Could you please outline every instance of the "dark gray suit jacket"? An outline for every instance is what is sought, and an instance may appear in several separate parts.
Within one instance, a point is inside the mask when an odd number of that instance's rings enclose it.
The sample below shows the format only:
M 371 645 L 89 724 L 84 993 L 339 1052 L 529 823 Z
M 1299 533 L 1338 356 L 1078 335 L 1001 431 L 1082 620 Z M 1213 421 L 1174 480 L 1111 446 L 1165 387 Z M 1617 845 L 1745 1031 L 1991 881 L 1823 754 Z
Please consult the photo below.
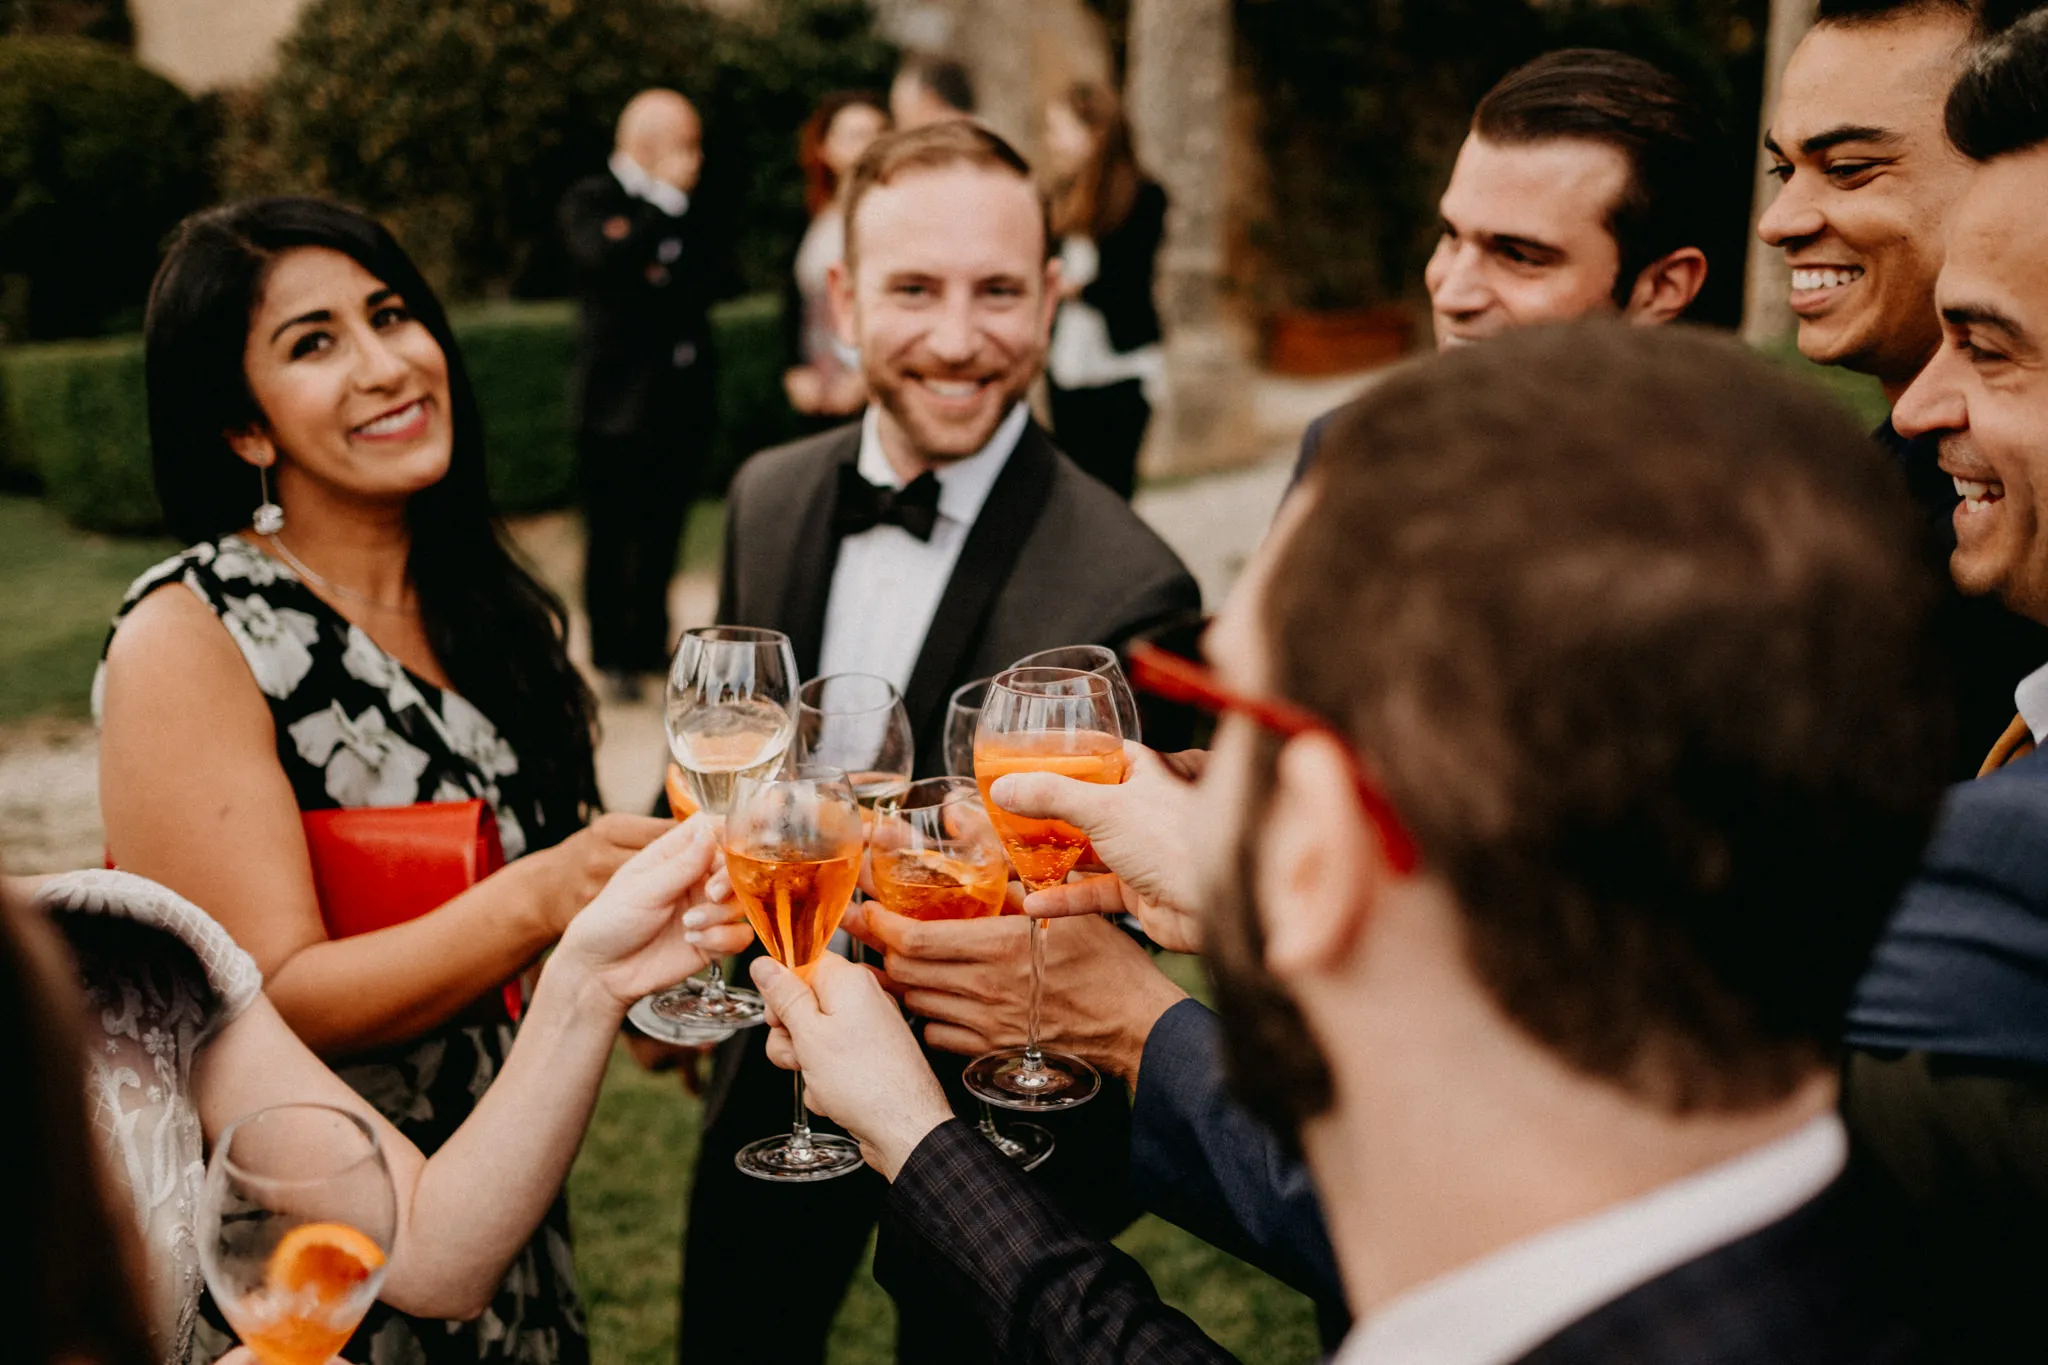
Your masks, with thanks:
M 1159 624 L 1200 611 L 1200 589 L 1174 553 L 1117 496 L 1062 455 L 1034 420 L 998 477 L 967 539 L 933 619 L 905 695 L 922 773 L 943 772 L 942 733 L 948 697 L 960 684 L 995 673 L 1025 654 L 1062 645 L 1088 643 L 1116 645 Z M 779 629 L 790 635 L 802 676 L 816 671 L 839 540 L 832 531 L 840 467 L 857 462 L 861 426 L 857 423 L 752 456 L 735 476 L 727 496 L 725 550 L 718 614 L 720 622 Z

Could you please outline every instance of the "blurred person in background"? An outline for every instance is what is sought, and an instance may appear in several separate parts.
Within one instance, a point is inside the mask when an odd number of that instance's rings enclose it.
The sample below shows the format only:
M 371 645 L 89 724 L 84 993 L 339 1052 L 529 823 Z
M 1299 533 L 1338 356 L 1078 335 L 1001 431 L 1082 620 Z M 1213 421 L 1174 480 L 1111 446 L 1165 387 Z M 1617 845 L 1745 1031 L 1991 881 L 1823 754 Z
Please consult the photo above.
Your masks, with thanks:
M 1817 20 L 1790 57 L 1763 141 L 1780 187 L 1757 223 L 1762 240 L 1785 251 L 1799 349 L 1809 360 L 1872 375 L 1894 404 L 1940 345 L 1941 328 L 1934 301 L 1946 216 L 1971 176 L 1971 166 L 1943 134 L 1943 107 L 1973 43 L 1998 28 L 2015 4 L 1964 0 L 1821 0 Z M 1972 778 L 2012 716 L 2013 688 L 2048 655 L 2048 631 L 1989 596 L 1968 598 L 1948 584 L 1948 563 L 1957 543 L 1952 517 L 1960 496 L 1940 462 L 1935 438 L 1906 439 L 1889 419 L 1874 437 L 1898 463 L 1925 518 L 1928 562 L 1946 591 L 1937 626 L 1940 652 L 1954 676 L 1957 719 L 1953 777 Z
M 974 86 L 966 67 L 958 61 L 933 54 L 913 53 L 904 58 L 890 89 L 888 106 L 894 128 L 905 131 L 938 121 L 974 117 L 977 103 Z
M 142 1317 L 121 1294 L 128 1282 L 144 1286 L 152 1356 L 168 1365 L 214 1358 L 228 1343 L 201 1327 L 200 1233 L 207 1148 L 235 1119 L 278 1104 L 319 1103 L 359 1116 L 377 1137 L 397 1194 L 398 1226 L 380 1298 L 397 1309 L 434 1318 L 477 1319 L 473 1331 L 410 1334 L 407 1319 L 374 1309 L 343 1355 L 357 1361 L 557 1360 L 563 1352 L 532 1324 L 497 1320 L 501 1282 L 550 1208 L 580 1142 L 626 1007 L 666 972 L 700 970 L 710 954 L 742 947 L 751 936 L 730 904 L 710 822 L 701 818 L 641 851 L 609 881 L 548 958 L 521 1031 L 487 1093 L 439 1151 L 428 1156 L 306 1048 L 268 1001 L 255 960 L 200 908 L 162 886 L 129 873 L 97 870 L 0 883 L 0 916 L 25 944 L 46 940 L 52 923 L 71 951 L 37 951 L 29 990 L 3 993 L 21 1028 L 9 1054 L 47 1070 L 30 1096 L 32 1120 L 47 1117 L 68 1145 L 41 1153 L 44 1179 L 26 1169 L 11 1173 L 26 1192 L 65 1203 L 66 1230 L 30 1243 L 58 1313 L 91 1312 L 93 1323 L 49 1324 L 77 1345 L 130 1343 L 114 1360 L 131 1360 Z M 110 1228 L 82 1187 L 98 1166 L 120 1211 Z M 519 1343 L 508 1352 L 489 1338 L 510 1329 Z M 550 1257 L 566 1262 L 568 1244 L 551 1241 Z M 90 1124 L 70 1118 L 85 1095 Z M 39 1320 L 10 1314 L 8 1331 Z M 141 1243 L 131 1280 L 125 1252 Z M 77 1045 L 81 1019 L 92 1046 Z
M 144 329 L 148 407 L 157 492 L 169 527 L 192 547 L 142 575 L 123 598 L 95 686 L 102 810 L 111 860 L 203 904 L 253 958 L 284 1021 L 425 1153 L 447 1142 L 504 1064 L 514 1033 L 499 987 L 535 962 L 627 858 L 671 826 L 652 817 L 597 815 L 590 697 L 566 652 L 562 605 L 511 557 L 488 503 L 481 422 L 457 343 L 438 299 L 394 239 L 372 219 L 324 201 L 282 197 L 212 209 L 184 223 L 152 290 Z M 491 808 L 509 864 L 433 911 L 380 931 L 331 940 L 323 920 L 301 817 L 307 811 L 477 799 Z M 440 1358 L 582 1361 L 587 1349 L 569 1255 L 568 1207 L 558 1197 L 539 1233 L 519 1252 L 484 1320 L 448 1325 L 374 1309 L 369 1330 Z
M 1059 243 L 1062 299 L 1046 361 L 1053 432 L 1070 458 L 1128 500 L 1135 488 L 1137 460 L 1164 369 L 1160 320 L 1153 294 L 1157 258 L 1165 227 L 1167 195 L 1136 163 L 1128 124 L 1115 95 L 1100 86 L 1079 82 L 1045 108 L 1046 165 L 1051 178 L 1052 230 Z
M 615 149 L 607 170 L 572 185 L 559 207 L 559 224 L 576 277 L 580 304 L 573 400 L 587 537 L 583 595 L 591 633 L 591 657 L 614 700 L 637 700 L 643 675 L 665 673 L 669 656 L 668 592 L 685 523 L 716 424 L 715 375 L 708 307 L 732 288 L 724 235 L 695 196 L 703 163 L 703 129 L 695 107 L 674 90 L 651 89 L 634 96 L 618 119 Z
M 850 417 L 865 405 L 867 394 L 858 354 L 835 336 L 829 301 L 829 271 L 844 258 L 844 222 L 837 200 L 838 188 L 870 144 L 889 128 L 889 116 L 883 98 L 867 92 L 841 92 L 826 96 L 799 132 L 798 151 L 810 221 L 795 257 L 785 309 L 797 364 L 784 373 L 783 386 L 793 409 L 824 427 Z

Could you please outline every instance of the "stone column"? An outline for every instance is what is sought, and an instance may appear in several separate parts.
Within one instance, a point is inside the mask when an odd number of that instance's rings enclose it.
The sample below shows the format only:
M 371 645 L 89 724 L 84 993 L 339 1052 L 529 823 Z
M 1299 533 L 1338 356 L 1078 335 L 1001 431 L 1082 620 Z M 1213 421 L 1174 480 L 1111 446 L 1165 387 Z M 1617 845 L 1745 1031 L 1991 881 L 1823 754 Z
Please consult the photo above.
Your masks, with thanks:
M 1178 474 L 1248 462 L 1259 454 L 1253 423 L 1247 344 L 1224 312 L 1221 296 L 1226 266 L 1227 145 L 1232 43 L 1231 0 L 1132 0 L 1128 21 L 1126 105 L 1139 159 L 1168 191 L 1170 210 L 1157 281 L 1167 337 L 1167 395 L 1148 437 L 1144 468 L 1148 474 Z
M 1758 240 L 1753 229 L 1778 188 L 1769 174 L 1770 160 L 1761 147 L 1761 137 L 1754 153 L 1756 159 L 1741 336 L 1752 345 L 1765 345 L 1791 336 L 1797 327 L 1788 301 L 1790 278 L 1782 251 Z M 1767 43 L 1761 130 L 1768 131 L 1778 100 L 1783 74 L 1794 48 L 1813 22 L 1818 0 L 1772 0 Z

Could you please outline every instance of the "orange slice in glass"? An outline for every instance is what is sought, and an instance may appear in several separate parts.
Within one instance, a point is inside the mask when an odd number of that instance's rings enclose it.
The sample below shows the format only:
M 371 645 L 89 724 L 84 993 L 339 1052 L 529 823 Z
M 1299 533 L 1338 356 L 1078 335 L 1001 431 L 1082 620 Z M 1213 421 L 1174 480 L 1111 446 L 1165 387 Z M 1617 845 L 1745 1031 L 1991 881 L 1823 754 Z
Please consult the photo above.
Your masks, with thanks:
M 370 1237 L 349 1225 L 333 1222 L 315 1222 L 294 1227 L 281 1238 L 269 1261 L 267 1279 L 272 1290 L 296 1295 L 310 1288 L 322 1303 L 340 1300 L 384 1266 L 385 1254 Z
M 679 821 L 687 819 L 698 811 L 698 807 L 690 792 L 683 772 L 678 764 L 672 763 L 667 766 L 665 785 L 666 792 L 673 817 Z

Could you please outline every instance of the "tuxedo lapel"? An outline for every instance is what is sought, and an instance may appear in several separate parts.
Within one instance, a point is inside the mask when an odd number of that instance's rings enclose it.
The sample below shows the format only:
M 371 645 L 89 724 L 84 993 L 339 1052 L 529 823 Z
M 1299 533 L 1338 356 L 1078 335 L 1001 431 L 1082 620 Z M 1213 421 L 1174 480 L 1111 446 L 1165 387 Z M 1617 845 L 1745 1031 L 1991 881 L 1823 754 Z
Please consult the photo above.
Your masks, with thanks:
M 934 614 L 905 693 L 905 706 L 922 752 L 936 739 L 936 725 L 962 662 L 971 657 L 981 637 L 988 612 L 1024 548 L 1050 496 L 1055 468 L 1054 452 L 1048 437 L 1035 421 L 1029 423 L 978 514 Z
M 862 427 L 857 423 L 848 430 L 832 458 L 822 463 L 816 480 L 803 503 L 794 510 L 797 521 L 795 549 L 783 587 L 779 617 L 791 639 L 800 677 L 807 678 L 817 675 L 829 594 L 840 544 L 834 525 L 841 465 L 852 466 L 858 461 Z

